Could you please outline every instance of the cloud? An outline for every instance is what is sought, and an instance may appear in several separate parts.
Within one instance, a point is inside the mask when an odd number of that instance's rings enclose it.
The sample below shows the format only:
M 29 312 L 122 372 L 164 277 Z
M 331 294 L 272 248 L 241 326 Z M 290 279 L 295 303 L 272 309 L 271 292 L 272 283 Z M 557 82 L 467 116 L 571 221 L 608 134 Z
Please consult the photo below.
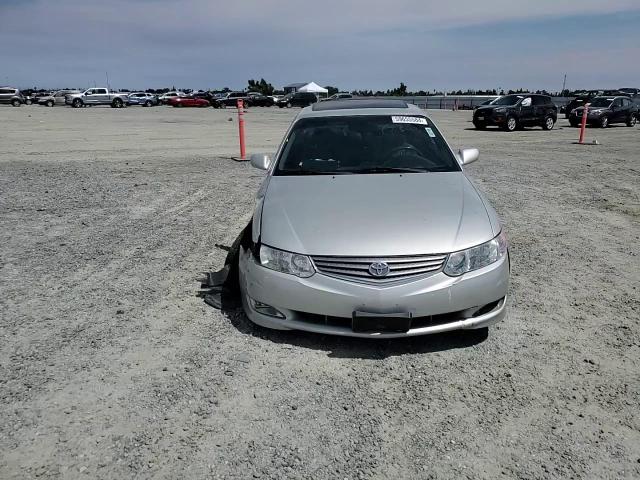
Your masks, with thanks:
M 583 49 L 601 52 L 603 47 L 591 36 L 578 46 L 572 37 L 563 37 L 564 27 L 555 26 L 560 17 L 567 26 L 579 21 L 578 15 L 607 18 L 618 12 L 638 18 L 638 0 L 584 0 L 577 6 L 574 0 L 538 0 L 534 3 L 509 0 L 464 0 L 444 2 L 421 0 L 397 0 L 393 2 L 374 0 L 324 0 L 316 9 L 307 2 L 283 0 L 248 0 L 231 2 L 152 0 L 122 0 L 100 1 L 80 0 L 36 1 L 0 0 L 0 57 L 13 69 L 7 72 L 12 82 L 20 85 L 83 86 L 99 82 L 107 69 L 114 85 L 128 87 L 179 85 L 197 87 L 244 87 L 248 78 L 264 77 L 276 84 L 310 80 L 347 87 L 390 88 L 403 81 L 413 88 L 454 88 L 492 86 L 521 86 L 522 76 L 532 75 L 532 63 L 523 60 L 518 49 L 525 49 L 538 59 L 553 58 L 571 68 L 570 73 L 582 73 L 582 66 L 566 61 Z M 637 26 L 617 36 L 604 35 L 611 49 L 634 53 L 629 45 L 638 44 Z M 560 73 L 551 70 L 536 78 L 543 84 L 534 88 L 550 87 Z M 519 68 L 495 70 L 495 56 Z M 613 31 L 616 25 L 603 25 L 604 30 Z M 632 43 L 622 44 L 622 38 Z

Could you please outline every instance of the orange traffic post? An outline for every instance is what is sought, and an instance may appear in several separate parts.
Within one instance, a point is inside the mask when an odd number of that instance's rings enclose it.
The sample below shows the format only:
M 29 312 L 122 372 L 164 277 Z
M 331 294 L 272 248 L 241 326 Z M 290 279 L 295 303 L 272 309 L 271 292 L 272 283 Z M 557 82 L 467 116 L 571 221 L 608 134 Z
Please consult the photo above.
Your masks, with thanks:
M 590 104 L 586 103 L 584 107 L 581 124 L 580 135 L 578 144 L 583 144 L 584 142 L 584 138 L 587 122 L 588 115 L 588 111 Z
M 239 132 L 240 154 L 240 160 L 246 160 L 245 142 L 244 125 L 244 117 L 243 115 L 244 111 L 243 99 L 237 99 L 238 117 Z

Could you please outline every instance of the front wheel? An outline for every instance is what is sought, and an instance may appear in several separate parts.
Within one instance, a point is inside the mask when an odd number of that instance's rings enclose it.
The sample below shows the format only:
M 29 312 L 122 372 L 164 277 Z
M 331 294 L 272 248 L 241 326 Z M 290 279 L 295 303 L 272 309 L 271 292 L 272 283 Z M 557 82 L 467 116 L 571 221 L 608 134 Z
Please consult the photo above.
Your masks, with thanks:
M 79 108 L 83 106 L 83 104 L 82 100 L 78 99 L 74 99 L 72 103 L 72 107 L 77 108 Z
M 25 103 L 26 105 L 30 105 L 32 104 L 32 100 L 31 99 L 27 99 L 26 101 L 25 99 Z
M 16 99 L 13 99 L 11 103 L 13 107 L 20 107 L 21 105 L 21 104 L 20 100 Z
M 115 98 L 112 104 L 113 109 L 114 108 L 122 108 L 123 106 L 123 102 L 121 99 Z
M 509 117 L 508 117 L 504 127 L 506 131 L 510 132 L 514 132 L 518 127 L 518 123 L 515 117 L 511 116 Z
M 147 100 L 144 105 L 146 107 L 150 107 L 152 106 L 152 102 L 148 100 Z
M 636 125 L 637 121 L 637 116 L 632 114 L 627 121 L 626 124 L 629 127 L 633 127 Z
M 54 101 L 52 100 L 50 100 L 46 102 L 47 107 L 53 107 L 54 105 Z
M 600 120 L 599 122 L 599 126 L 602 128 L 607 128 L 609 125 L 609 121 L 608 116 L 604 115 Z
M 291 102 L 287 102 L 286 106 L 287 108 L 291 108 L 292 106 Z
M 543 124 L 543 129 L 546 130 L 551 130 L 553 129 L 555 124 L 555 120 L 550 116 L 548 116 L 545 120 Z

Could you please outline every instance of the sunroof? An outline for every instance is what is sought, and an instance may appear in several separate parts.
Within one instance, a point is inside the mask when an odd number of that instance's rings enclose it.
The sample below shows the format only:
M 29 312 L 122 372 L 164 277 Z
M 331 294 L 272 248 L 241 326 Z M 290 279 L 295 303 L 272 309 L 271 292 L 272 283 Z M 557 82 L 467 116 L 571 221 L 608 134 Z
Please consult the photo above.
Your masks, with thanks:
M 334 100 L 318 102 L 313 105 L 312 110 L 315 111 L 341 110 L 356 109 L 377 109 L 381 108 L 394 109 L 405 109 L 409 107 L 406 102 L 402 100 L 391 100 L 369 99 L 347 99 L 345 100 Z

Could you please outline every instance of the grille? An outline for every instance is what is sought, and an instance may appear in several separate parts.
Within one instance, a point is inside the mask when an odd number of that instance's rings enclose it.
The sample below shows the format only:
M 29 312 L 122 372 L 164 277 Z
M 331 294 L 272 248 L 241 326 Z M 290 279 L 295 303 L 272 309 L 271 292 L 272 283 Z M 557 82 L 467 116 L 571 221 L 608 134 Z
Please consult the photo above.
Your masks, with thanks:
M 387 257 L 344 257 L 312 256 L 313 261 L 318 272 L 331 276 L 371 283 L 387 283 L 424 275 L 441 270 L 447 255 L 438 255 L 401 256 Z M 379 278 L 370 274 L 369 267 L 373 262 L 385 262 L 389 267 L 389 273 L 385 277 Z

